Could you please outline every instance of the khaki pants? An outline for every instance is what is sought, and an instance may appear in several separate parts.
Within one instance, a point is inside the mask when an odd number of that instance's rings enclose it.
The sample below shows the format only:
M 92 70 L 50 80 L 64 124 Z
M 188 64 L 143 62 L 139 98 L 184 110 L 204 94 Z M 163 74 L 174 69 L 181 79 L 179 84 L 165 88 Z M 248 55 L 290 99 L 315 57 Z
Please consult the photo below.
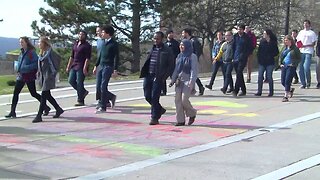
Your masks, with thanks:
M 189 100 L 190 95 L 191 97 L 191 92 L 192 88 L 188 86 L 187 87 L 187 82 L 181 82 L 180 85 L 175 88 L 176 93 L 175 96 L 176 115 L 176 119 L 178 123 L 184 123 L 185 121 L 185 117 L 192 117 L 196 116 L 196 109 L 194 109 Z

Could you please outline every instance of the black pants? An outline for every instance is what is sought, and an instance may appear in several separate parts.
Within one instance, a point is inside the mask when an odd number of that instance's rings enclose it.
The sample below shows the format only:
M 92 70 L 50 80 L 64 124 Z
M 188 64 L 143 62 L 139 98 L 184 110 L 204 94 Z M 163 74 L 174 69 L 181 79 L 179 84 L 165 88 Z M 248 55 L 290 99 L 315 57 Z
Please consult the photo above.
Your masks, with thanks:
M 43 111 L 45 110 L 47 106 L 46 103 L 47 100 L 53 105 L 56 110 L 57 111 L 62 109 L 57 103 L 55 99 L 52 96 L 50 90 L 46 91 L 42 91 L 41 95 L 41 99 L 39 108 L 37 116 L 41 116 Z
M 223 62 L 221 61 L 216 61 L 212 66 L 212 75 L 210 81 L 211 82 L 207 85 L 212 86 L 213 86 L 217 73 L 219 69 L 220 68 L 221 68 L 223 75 L 224 79 L 225 77 L 225 71 L 223 69 Z
M 18 103 L 19 95 L 25 84 L 27 84 L 28 89 L 32 97 L 36 98 L 40 103 L 41 99 L 41 95 L 36 92 L 36 90 L 35 81 L 31 81 L 26 83 L 26 82 L 19 80 L 17 80 L 15 86 L 13 96 L 11 108 L 11 113 L 15 113 L 17 104 Z
M 236 79 L 234 92 L 236 95 L 239 91 L 241 89 L 243 93 L 246 93 L 246 88 L 243 75 L 243 71 L 247 63 L 247 60 L 240 60 L 238 61 L 233 63 L 235 71 L 236 71 Z

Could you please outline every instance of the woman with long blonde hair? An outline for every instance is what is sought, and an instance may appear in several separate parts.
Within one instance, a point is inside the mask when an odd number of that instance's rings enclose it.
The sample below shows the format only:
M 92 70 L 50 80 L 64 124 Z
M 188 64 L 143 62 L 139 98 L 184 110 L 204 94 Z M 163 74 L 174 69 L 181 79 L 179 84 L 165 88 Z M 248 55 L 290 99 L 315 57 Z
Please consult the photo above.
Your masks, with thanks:
M 40 50 L 38 64 L 38 77 L 40 85 L 42 89 L 40 105 L 37 116 L 35 118 L 32 122 L 34 123 L 41 122 L 42 120 L 42 112 L 46 104 L 47 99 L 52 105 L 53 105 L 56 110 L 56 114 L 52 117 L 55 118 L 59 118 L 60 116 L 64 111 L 58 104 L 54 98 L 52 96 L 50 90 L 55 88 L 56 86 L 55 82 L 57 71 L 58 73 L 58 67 L 54 65 L 54 64 L 52 53 L 54 53 L 51 47 L 51 45 L 48 38 L 46 37 L 41 37 L 39 42 L 39 46 Z

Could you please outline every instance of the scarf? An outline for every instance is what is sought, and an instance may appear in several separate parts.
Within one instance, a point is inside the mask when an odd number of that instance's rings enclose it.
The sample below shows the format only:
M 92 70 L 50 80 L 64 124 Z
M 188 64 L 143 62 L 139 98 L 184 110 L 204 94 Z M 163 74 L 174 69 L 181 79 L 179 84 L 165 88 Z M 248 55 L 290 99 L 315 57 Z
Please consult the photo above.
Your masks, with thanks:
M 178 73 L 181 74 L 179 73 L 183 72 L 187 74 L 190 74 L 191 68 L 191 56 L 193 52 L 193 49 L 191 41 L 186 39 L 183 39 L 181 43 L 184 45 L 184 50 L 180 53 L 178 57 L 178 61 L 180 62 L 178 65 Z

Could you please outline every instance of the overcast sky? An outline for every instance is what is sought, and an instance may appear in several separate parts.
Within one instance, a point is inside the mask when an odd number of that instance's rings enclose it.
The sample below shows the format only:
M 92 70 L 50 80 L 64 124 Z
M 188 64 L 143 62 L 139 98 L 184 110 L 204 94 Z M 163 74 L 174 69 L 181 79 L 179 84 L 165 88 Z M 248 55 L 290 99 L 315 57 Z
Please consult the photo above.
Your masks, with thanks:
M 47 3 L 46 3 L 42 0 L 3 0 L 1 1 L 0 10 L 0 19 L 4 19 L 3 20 L 0 24 L 0 36 L 3 37 L 9 37 L 18 38 L 22 36 L 25 36 L 32 37 L 33 33 L 32 32 L 31 25 L 32 21 L 37 20 L 38 22 L 41 18 L 38 12 L 39 12 L 39 8 L 42 7 L 48 8 Z

